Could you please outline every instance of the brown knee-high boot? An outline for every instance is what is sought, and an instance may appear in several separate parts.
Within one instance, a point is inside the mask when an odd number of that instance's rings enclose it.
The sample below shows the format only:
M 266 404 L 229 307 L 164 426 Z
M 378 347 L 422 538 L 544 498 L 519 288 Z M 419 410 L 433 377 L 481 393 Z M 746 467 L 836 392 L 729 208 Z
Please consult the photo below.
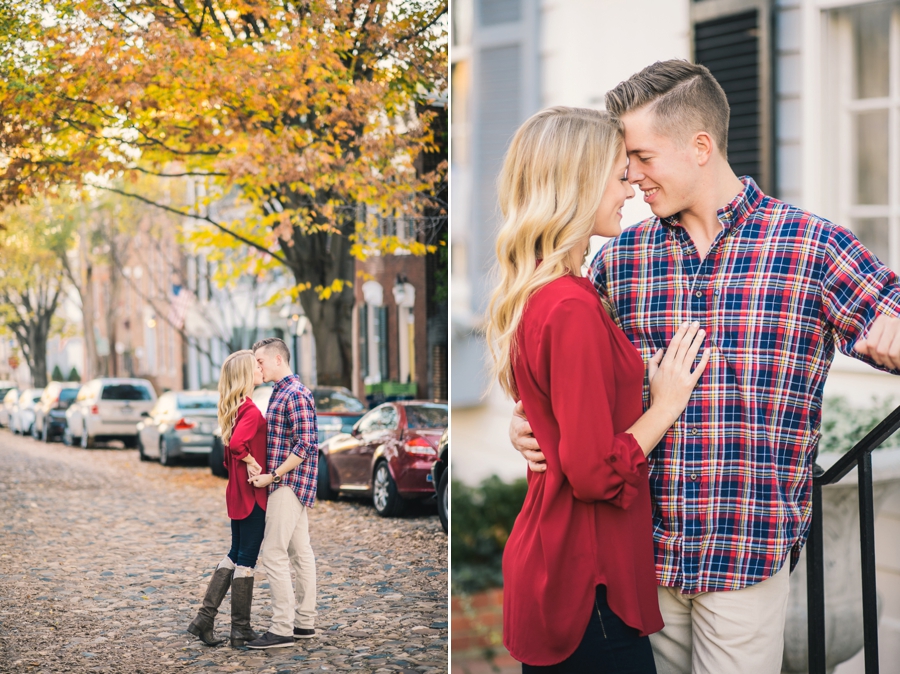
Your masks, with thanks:
M 225 640 L 215 638 L 214 629 L 214 622 L 219 607 L 232 583 L 233 568 L 220 567 L 215 570 L 209 584 L 201 606 L 196 617 L 190 624 L 186 631 L 196 636 L 207 645 L 212 646 L 220 644 Z
M 250 622 L 254 582 L 253 575 L 246 577 L 237 577 L 232 580 L 231 603 L 232 614 L 230 638 L 232 647 L 238 648 L 245 646 L 247 642 L 255 640 L 258 636 L 251 628 Z

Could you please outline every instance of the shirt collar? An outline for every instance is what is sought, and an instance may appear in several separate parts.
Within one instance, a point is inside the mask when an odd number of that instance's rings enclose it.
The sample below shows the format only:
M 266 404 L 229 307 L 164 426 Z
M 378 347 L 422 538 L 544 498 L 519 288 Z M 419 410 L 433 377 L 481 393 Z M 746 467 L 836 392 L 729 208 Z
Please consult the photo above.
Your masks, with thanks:
M 724 230 L 728 230 L 742 225 L 758 207 L 765 196 L 753 179 L 749 176 L 742 176 L 740 179 L 744 187 L 730 203 L 717 211 L 717 217 Z M 661 221 L 664 225 L 681 227 L 678 214 L 666 218 L 662 218 Z
M 274 384 L 273 388 L 273 392 L 280 390 L 299 377 L 297 374 L 291 374 L 286 376 Z

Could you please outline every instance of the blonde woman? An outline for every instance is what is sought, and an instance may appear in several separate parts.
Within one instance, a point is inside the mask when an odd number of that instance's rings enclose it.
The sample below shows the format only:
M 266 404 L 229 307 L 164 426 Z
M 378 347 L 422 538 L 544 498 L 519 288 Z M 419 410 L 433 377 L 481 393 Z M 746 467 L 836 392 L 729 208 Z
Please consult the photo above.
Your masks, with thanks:
M 504 221 L 497 243 L 499 284 L 492 297 L 488 330 L 496 374 L 505 392 L 522 403 L 547 462 L 547 472 L 530 472 L 527 497 L 504 551 L 504 644 L 527 672 L 655 673 L 648 635 L 663 628 L 657 598 L 646 456 L 683 410 L 709 359 L 708 348 L 696 362 L 705 332 L 696 324 L 679 326 L 666 352 L 660 350 L 649 364 L 651 406 L 643 412 L 644 364 L 635 348 L 607 314 L 590 280 L 580 275 L 592 234 L 611 238 L 620 233 L 621 207 L 635 192 L 628 182 L 622 127 L 605 112 L 561 107 L 538 112 L 517 131 L 509 148 L 499 180 L 499 199 Z
M 229 479 L 226 491 L 226 503 L 232 531 L 231 550 L 219 563 L 214 572 L 197 615 L 187 629 L 210 647 L 222 643 L 214 634 L 214 618 L 230 585 L 232 614 L 230 638 L 232 647 L 240 647 L 257 638 L 250 625 L 255 567 L 264 533 L 267 490 L 251 487 L 249 479 L 261 473 L 266 461 L 266 420 L 250 397 L 254 388 L 263 382 L 263 374 L 251 350 L 243 350 L 232 354 L 223 362 L 219 385 L 218 420 L 221 428 Z

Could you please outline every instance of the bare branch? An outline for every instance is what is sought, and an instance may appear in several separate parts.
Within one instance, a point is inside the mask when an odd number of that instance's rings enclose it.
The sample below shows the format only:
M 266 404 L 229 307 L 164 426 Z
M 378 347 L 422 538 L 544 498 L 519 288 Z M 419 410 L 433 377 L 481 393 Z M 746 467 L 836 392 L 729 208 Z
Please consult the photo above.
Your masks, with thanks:
M 229 229 L 220 223 L 208 217 L 184 212 L 179 210 L 151 200 L 135 193 L 132 193 L 112 187 L 97 185 L 91 185 L 94 187 L 135 199 L 147 204 L 183 217 L 188 217 L 197 220 L 206 222 L 239 241 L 259 251 L 264 253 L 285 266 L 290 266 L 284 257 L 249 239 Z

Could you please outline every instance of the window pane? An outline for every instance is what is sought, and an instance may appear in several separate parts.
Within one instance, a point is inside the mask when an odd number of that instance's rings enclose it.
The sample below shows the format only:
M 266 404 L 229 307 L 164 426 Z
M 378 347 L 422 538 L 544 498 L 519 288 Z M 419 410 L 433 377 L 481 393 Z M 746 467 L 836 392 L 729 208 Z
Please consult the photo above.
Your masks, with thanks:
M 889 239 L 889 227 L 887 218 L 864 218 L 864 219 L 853 219 L 853 230 L 859 240 L 885 264 L 890 266 Z
M 888 5 L 866 5 L 852 11 L 854 23 L 854 41 L 856 84 L 856 98 L 864 98 L 885 97 L 889 95 L 889 36 L 892 7 Z
M 153 400 L 150 391 L 145 387 L 140 385 L 124 384 L 111 384 L 104 387 L 101 397 L 102 400 L 118 400 L 141 401 L 146 401 Z
M 448 409 L 446 405 L 425 405 L 419 406 L 407 405 L 405 409 L 407 417 L 407 426 L 412 429 L 439 428 L 446 428 L 448 421 Z
M 856 135 L 857 204 L 884 205 L 888 203 L 888 110 L 876 110 L 857 114 L 855 119 Z

